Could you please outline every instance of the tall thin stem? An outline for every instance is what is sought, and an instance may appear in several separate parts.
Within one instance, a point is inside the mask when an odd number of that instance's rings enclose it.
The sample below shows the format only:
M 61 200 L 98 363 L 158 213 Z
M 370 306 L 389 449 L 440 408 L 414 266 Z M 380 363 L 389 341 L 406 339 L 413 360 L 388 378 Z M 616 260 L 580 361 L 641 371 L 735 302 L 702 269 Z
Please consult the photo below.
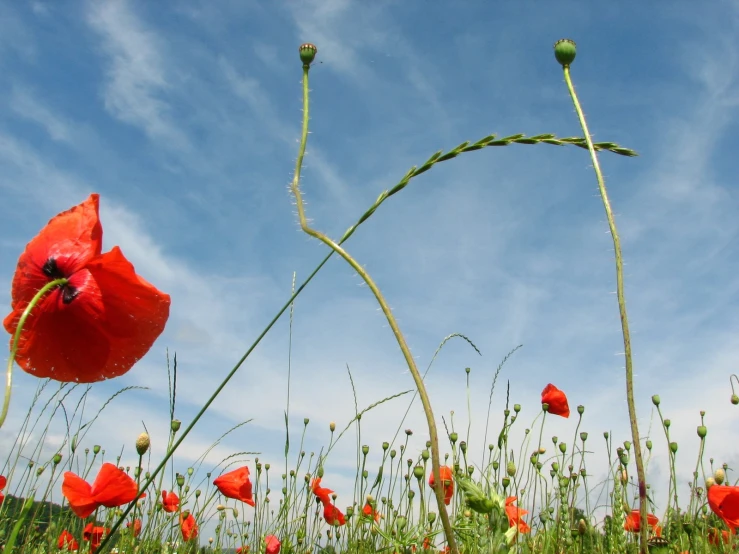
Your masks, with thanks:
M 617 294 L 624 346 L 627 403 L 636 464 L 639 490 L 640 526 L 640 554 L 648 554 L 647 496 L 645 475 L 634 396 L 632 355 L 631 344 L 624 289 L 623 264 L 620 240 L 598 159 L 587 125 L 585 117 L 579 102 L 570 77 L 569 65 L 563 65 L 564 77 L 586 140 L 595 172 L 613 243 L 615 255 Z
M 361 265 L 354 260 L 340 245 L 324 234 L 311 228 L 308 224 L 301 192 L 299 187 L 301 168 L 307 142 L 309 114 L 309 91 L 308 76 L 311 64 L 305 63 L 303 67 L 303 116 L 302 131 L 294 177 L 291 183 L 291 190 L 295 196 L 301 228 L 305 233 L 327 245 L 350 265 L 364 281 L 373 293 L 397 341 L 419 393 L 428 425 L 431 450 L 432 469 L 436 485 L 434 488 L 442 524 L 451 553 L 459 554 L 445 503 L 441 478 L 438 436 L 434 415 L 421 373 L 418 369 L 409 348 L 393 314 L 378 287 Z

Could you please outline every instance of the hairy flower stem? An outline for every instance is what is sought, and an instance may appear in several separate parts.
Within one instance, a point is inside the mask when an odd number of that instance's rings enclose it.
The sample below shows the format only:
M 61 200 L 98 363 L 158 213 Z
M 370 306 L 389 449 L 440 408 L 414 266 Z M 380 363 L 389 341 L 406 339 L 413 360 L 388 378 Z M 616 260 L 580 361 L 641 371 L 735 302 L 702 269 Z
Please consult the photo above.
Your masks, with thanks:
M 634 397 L 632 353 L 624 290 L 623 264 L 620 240 L 596 152 L 587 125 L 586 120 L 573 86 L 570 76 L 569 65 L 563 65 L 564 77 L 588 146 L 596 176 L 599 190 L 603 203 L 613 242 L 615 255 L 617 290 L 617 296 L 623 336 L 626 380 L 626 393 L 630 424 L 636 464 L 639 489 L 640 529 L 640 554 L 648 554 L 648 529 L 647 516 L 648 512 L 646 482 Z
M 22 332 L 26 321 L 32 310 L 47 292 L 59 286 L 67 285 L 68 281 L 66 278 L 59 278 L 49 282 L 41 288 L 27 305 L 18 322 L 14 335 L 7 364 L 6 377 L 6 385 L 2 410 L 0 413 L 0 428 L 2 428 L 8 413 L 11 396 L 12 386 L 12 376 L 13 366 L 17 352 L 20 338 Z
M 401 350 L 419 393 L 428 425 L 431 448 L 432 471 L 437 484 L 434 488 L 442 524 L 451 554 L 458 554 L 457 546 L 454 538 L 450 520 L 446 509 L 440 471 L 440 462 L 438 436 L 435 420 L 427 391 L 421 374 L 417 367 L 409 348 L 393 314 L 378 287 L 368 274 L 340 245 L 324 234 L 311 228 L 308 224 L 299 184 L 303 159 L 307 142 L 309 115 L 309 90 L 308 77 L 310 64 L 303 64 L 303 115 L 302 130 L 294 177 L 291 183 L 291 190 L 295 196 L 301 228 L 305 233 L 327 245 L 350 265 L 364 281 L 373 293 L 384 314 Z

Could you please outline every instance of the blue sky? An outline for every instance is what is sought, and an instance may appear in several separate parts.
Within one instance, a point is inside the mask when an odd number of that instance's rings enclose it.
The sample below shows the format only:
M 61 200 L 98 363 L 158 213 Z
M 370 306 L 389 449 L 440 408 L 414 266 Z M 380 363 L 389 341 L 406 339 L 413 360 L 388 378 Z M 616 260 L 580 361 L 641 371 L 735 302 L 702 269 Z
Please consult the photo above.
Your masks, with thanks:
M 125 385 L 151 388 L 122 395 L 107 408 L 86 441 L 131 458 L 142 420 L 152 433 L 155 456 L 164 450 L 168 412 L 165 350 L 178 353 L 177 416 L 186 423 L 288 297 L 294 271 L 300 283 L 325 254 L 325 248 L 300 232 L 288 185 L 293 172 L 301 114 L 299 44 L 311 40 L 320 50 L 311 74 L 311 132 L 302 185 L 314 226 L 338 238 L 383 191 L 435 151 L 496 133 L 582 135 L 551 47 L 558 38 L 571 37 L 579 46 L 572 74 L 595 138 L 638 150 L 639 158 L 600 155 L 623 240 L 640 422 L 656 443 L 650 467 L 658 497 L 666 494 L 664 440 L 652 413 L 651 394 L 658 393 L 684 457 L 678 459 L 684 483 L 695 462 L 699 410 L 707 410 L 708 457 L 737 464 L 736 408 L 730 404 L 729 378 L 739 357 L 737 142 L 739 12 L 734 2 L 706 3 L 697 18 L 694 3 L 643 4 L 529 3 L 470 1 L 455 11 L 440 2 L 359 2 L 320 0 L 280 2 L 31 2 L 0 5 L 0 287 L 7 291 L 22 248 L 51 216 L 99 191 L 106 249 L 119 244 L 141 275 L 172 296 L 172 313 L 165 332 L 146 358 L 124 377 L 94 387 L 89 411 Z M 551 381 L 568 393 L 571 406 L 586 405 L 583 429 L 596 439 L 591 467 L 606 471 L 601 433 L 609 429 L 618 442 L 629 437 L 611 242 L 588 154 L 581 149 L 539 145 L 486 149 L 436 166 L 383 205 L 346 245 L 384 290 L 421 368 L 427 366 L 439 341 L 452 332 L 464 333 L 480 348 L 482 358 L 460 340 L 448 343 L 426 379 L 437 418 L 467 428 L 465 367 L 472 367 L 472 448 L 480 449 L 492 373 L 508 350 L 523 344 L 503 370 L 494 396 L 492 428 L 497 431 L 509 378 L 512 401 L 523 404 L 519 432 L 535 420 L 541 389 Z M 369 291 L 354 272 L 338 259 L 330 262 L 296 302 L 293 322 L 290 421 L 294 441 L 308 416 L 307 451 L 326 445 L 330 420 L 343 427 L 355 410 L 345 367 L 351 367 L 360 407 L 414 386 L 396 344 Z M 288 357 L 288 320 L 284 318 L 263 341 L 175 457 L 180 472 L 229 426 L 253 417 L 208 456 L 211 466 L 234 451 L 260 451 L 262 460 L 282 464 Z M 361 441 L 378 453 L 381 441 L 391 439 L 408 402 L 395 399 L 363 418 Z M 348 436 L 326 463 L 332 486 L 349 503 L 357 443 Z M 0 434 L 4 446 L 12 440 L 38 383 L 18 370 L 10 419 Z M 416 431 L 408 451 L 417 456 L 426 438 L 420 406 L 416 403 L 403 427 Z M 548 421 L 545 434 L 571 438 L 577 421 Z M 0 306 L 9 311 L 9 293 Z

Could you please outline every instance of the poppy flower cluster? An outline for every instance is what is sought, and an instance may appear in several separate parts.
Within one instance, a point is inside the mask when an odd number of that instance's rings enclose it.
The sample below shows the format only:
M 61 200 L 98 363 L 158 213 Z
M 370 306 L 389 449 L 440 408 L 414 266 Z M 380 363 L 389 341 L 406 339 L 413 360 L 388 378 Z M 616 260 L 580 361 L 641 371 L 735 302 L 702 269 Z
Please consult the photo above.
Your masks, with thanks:
M 102 228 L 99 218 L 99 196 L 93 193 L 86 201 L 54 217 L 28 244 L 19 259 L 12 283 L 11 313 L 4 318 L 4 328 L 13 336 L 27 307 L 43 287 L 57 281 L 57 285 L 44 295 L 28 314 L 19 336 L 15 360 L 22 369 L 35 376 L 65 382 L 95 382 L 124 374 L 147 353 L 164 328 L 169 315 L 170 297 L 140 277 L 118 247 L 102 254 Z
M 191 513 L 187 512 L 180 513 L 180 521 L 181 533 L 184 541 L 189 541 L 197 537 L 199 529 L 196 522 L 195 517 Z
M 450 505 L 454 492 L 453 472 L 451 468 L 447 466 L 440 466 L 440 477 L 444 492 L 444 499 L 445 505 Z M 435 485 L 435 481 L 433 471 L 432 471 L 429 478 L 429 486 L 433 489 Z
M 93 554 L 100 546 L 104 537 L 110 532 L 110 529 L 105 527 L 92 525 L 94 523 L 90 523 L 83 529 L 83 540 L 90 543 L 90 549 Z
M 253 507 L 255 503 L 252 492 L 252 484 L 249 478 L 249 467 L 245 466 L 224 474 L 215 479 L 213 483 L 223 495 L 229 498 L 239 500 Z
M 100 506 L 111 507 L 118 507 L 132 502 L 138 496 L 138 488 L 136 482 L 122 470 L 110 463 L 104 463 L 92 485 L 77 475 L 71 472 L 65 472 L 62 487 L 62 493 L 66 497 L 71 509 L 78 517 L 85 518 L 89 516 Z
M 550 383 L 543 389 L 541 396 L 541 403 L 547 405 L 546 411 L 551 414 L 560 416 L 566 418 L 568 418 L 570 414 L 570 410 L 565 393 L 552 384 Z
M 63 530 L 58 539 L 57 545 L 60 550 L 75 551 L 79 550 L 79 543 L 67 529 Z
M 734 532 L 739 528 L 739 486 L 724 486 L 715 484 L 708 488 L 707 497 L 709 505 L 713 512 L 723 520 L 730 529 Z
M 315 477 L 311 483 L 311 489 L 315 496 L 323 505 L 324 510 L 323 511 L 324 519 L 329 525 L 336 526 L 342 526 L 346 524 L 345 516 L 332 502 L 330 496 L 335 491 L 320 486 L 321 481 L 321 477 Z

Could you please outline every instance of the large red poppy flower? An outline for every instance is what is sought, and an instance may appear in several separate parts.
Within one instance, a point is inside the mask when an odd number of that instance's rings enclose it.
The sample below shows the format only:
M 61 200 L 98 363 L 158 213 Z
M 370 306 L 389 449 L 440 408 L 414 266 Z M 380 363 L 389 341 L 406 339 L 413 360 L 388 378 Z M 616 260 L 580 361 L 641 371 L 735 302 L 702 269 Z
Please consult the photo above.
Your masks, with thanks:
M 519 533 L 528 533 L 531 531 L 530 527 L 521 517 L 529 512 L 513 504 L 517 501 L 517 497 L 506 497 L 505 510 L 509 523 L 509 527 L 517 526 Z
M 256 505 L 252 493 L 252 484 L 249 478 L 249 468 L 245 466 L 222 475 L 215 479 L 213 483 L 224 496 L 241 501 L 248 504 L 253 507 Z
M 2 492 L 7 484 L 7 480 L 5 476 L 0 475 L 0 503 L 2 503 L 4 499 L 4 495 Z
M 565 393 L 552 384 L 548 384 L 542 392 L 541 397 L 541 404 L 548 404 L 548 413 L 568 418 L 570 414 L 570 411 L 567 399 Z
M 198 527 L 195 520 L 194 516 L 189 512 L 186 517 L 183 512 L 180 516 L 181 531 L 184 541 L 190 541 L 198 536 Z
M 164 511 L 170 513 L 177 511 L 179 507 L 179 498 L 176 493 L 172 491 L 168 492 L 166 490 L 162 490 L 162 506 Z
M 58 539 L 58 547 L 60 550 L 75 551 L 79 550 L 79 543 L 67 529 L 63 530 Z
M 280 550 L 281 544 L 279 540 L 276 536 L 272 535 L 268 535 L 265 537 L 266 549 L 266 554 L 279 554 Z
M 626 517 L 623 528 L 627 531 L 636 533 L 640 532 L 640 514 L 639 510 L 632 510 Z M 658 517 L 652 514 L 647 514 L 647 523 L 655 533 L 659 522 Z
M 330 496 L 334 491 L 330 489 L 321 487 L 320 485 L 321 481 L 321 477 L 317 477 L 312 480 L 311 485 L 311 489 L 314 494 L 324 505 L 331 502 Z
M 446 505 L 449 505 L 453 496 L 454 490 L 454 486 L 452 469 L 447 466 L 440 466 L 440 476 L 444 490 L 444 501 Z M 434 474 L 432 470 L 429 479 L 429 486 L 433 488 L 435 484 Z
M 735 486 L 727 486 L 713 485 L 708 490 L 707 496 L 709 505 L 715 514 L 719 516 L 726 524 L 733 531 L 739 527 L 739 487 Z
M 67 382 L 94 382 L 124 374 L 146 353 L 163 330 L 169 315 L 170 298 L 136 274 L 133 266 L 123 255 L 118 247 L 102 255 L 102 228 L 98 216 L 99 196 L 93 193 L 85 202 L 55 216 L 28 245 L 19 259 L 12 285 L 12 311 L 4 320 L 4 328 L 13 336 L 23 312 L 36 293 L 47 283 L 60 278 L 68 278 L 68 283 L 47 293 L 30 313 L 24 325 L 15 359 L 19 366 L 32 375 Z
M 330 502 L 323 503 L 324 507 L 324 519 L 329 525 L 336 526 L 342 526 L 346 524 L 345 515 L 334 505 Z
M 65 472 L 62 487 L 62 493 L 67 499 L 72 510 L 77 516 L 84 518 L 89 517 L 99 506 L 116 507 L 130 503 L 136 498 L 138 491 L 136 482 L 122 470 L 110 463 L 104 463 L 92 485 L 72 472 Z

